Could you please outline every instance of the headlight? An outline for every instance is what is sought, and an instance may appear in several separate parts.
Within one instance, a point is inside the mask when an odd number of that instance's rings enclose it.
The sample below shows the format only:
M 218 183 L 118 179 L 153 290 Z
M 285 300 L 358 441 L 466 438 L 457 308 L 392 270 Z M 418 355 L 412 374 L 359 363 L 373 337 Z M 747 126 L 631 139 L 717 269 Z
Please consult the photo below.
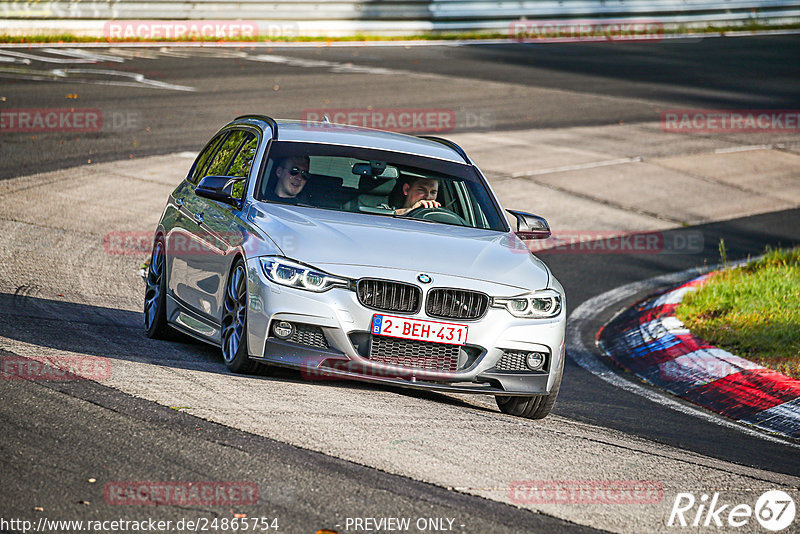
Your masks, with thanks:
M 549 289 L 518 297 L 506 298 L 492 298 L 492 307 L 506 308 L 510 313 L 516 317 L 527 318 L 547 318 L 556 316 L 560 313 L 562 304 L 562 297 L 557 291 Z
M 282 285 L 317 292 L 323 292 L 335 286 L 345 287 L 349 286 L 349 280 L 333 276 L 316 269 L 282 257 L 261 257 L 261 264 L 265 274 L 272 282 Z

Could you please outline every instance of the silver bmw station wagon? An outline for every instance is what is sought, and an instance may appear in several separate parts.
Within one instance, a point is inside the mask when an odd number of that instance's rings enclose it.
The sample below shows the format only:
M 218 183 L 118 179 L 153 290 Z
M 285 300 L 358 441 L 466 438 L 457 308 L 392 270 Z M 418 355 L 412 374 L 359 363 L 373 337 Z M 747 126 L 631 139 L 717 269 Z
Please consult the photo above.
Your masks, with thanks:
M 184 181 L 171 193 L 155 233 L 151 260 L 146 275 L 144 319 L 148 337 L 167 337 L 173 329 L 221 347 L 225 365 L 235 373 L 250 373 L 260 366 L 284 366 L 300 370 L 304 377 L 344 378 L 439 391 L 492 394 L 502 412 L 529 418 L 543 418 L 551 411 L 560 387 L 564 363 L 566 310 L 564 290 L 543 262 L 531 254 L 524 240 L 545 238 L 551 234 L 544 218 L 510 209 L 517 227 L 513 231 L 485 177 L 459 146 L 441 138 L 411 136 L 343 125 L 278 120 L 255 115 L 239 117 L 220 130 L 199 154 Z

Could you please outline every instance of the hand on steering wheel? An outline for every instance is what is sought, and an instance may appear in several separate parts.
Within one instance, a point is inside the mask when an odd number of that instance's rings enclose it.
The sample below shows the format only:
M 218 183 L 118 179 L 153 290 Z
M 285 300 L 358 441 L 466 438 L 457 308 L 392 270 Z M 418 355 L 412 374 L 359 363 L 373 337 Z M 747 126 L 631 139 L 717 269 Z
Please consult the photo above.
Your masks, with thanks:
M 441 204 L 435 200 L 419 200 L 409 209 L 412 211 L 421 208 L 440 208 Z
M 413 211 L 417 209 L 424 208 L 437 208 L 441 206 L 441 204 L 434 200 L 419 200 L 410 207 L 408 208 L 400 208 L 395 211 L 395 215 L 406 216 Z
M 457 214 L 445 208 L 420 206 L 421 207 L 412 208 L 402 216 L 424 220 L 452 224 L 456 224 L 464 226 L 470 226 L 465 220 Z M 422 202 L 432 202 L 438 206 L 440 203 L 433 201 L 419 201 Z

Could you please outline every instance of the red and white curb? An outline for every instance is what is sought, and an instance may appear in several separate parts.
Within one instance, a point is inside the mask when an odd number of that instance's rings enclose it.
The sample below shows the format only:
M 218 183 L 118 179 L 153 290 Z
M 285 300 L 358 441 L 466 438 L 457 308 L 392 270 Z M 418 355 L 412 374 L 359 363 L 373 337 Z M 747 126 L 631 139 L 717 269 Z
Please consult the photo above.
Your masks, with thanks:
M 773 433 L 796 439 L 800 438 L 800 381 L 759 365 L 714 346 L 691 334 L 673 313 L 686 294 L 697 289 L 714 273 L 698 277 L 671 290 L 646 298 L 618 315 L 597 333 L 598 344 L 608 357 L 625 369 L 651 384 L 698 405 L 742 423 Z

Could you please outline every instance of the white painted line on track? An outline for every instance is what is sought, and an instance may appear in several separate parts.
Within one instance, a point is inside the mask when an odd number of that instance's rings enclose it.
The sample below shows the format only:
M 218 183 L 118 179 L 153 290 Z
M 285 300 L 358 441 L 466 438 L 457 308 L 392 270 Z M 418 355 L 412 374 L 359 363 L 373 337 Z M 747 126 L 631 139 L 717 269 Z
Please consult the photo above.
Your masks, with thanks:
M 31 59 L 23 59 L 14 57 L 4 56 L 0 50 L 0 63 L 13 63 L 31 65 Z
M 750 145 L 715 149 L 714 153 L 718 154 L 731 153 L 751 151 L 762 150 L 767 150 L 772 149 L 777 147 L 775 145 L 767 144 L 760 145 Z
M 751 428 L 705 411 L 677 401 L 670 397 L 668 393 L 649 388 L 624 378 L 595 357 L 591 351 L 583 342 L 581 334 L 589 320 L 595 316 L 598 311 L 608 307 L 609 303 L 616 304 L 644 290 L 655 290 L 662 286 L 684 282 L 700 274 L 718 269 L 718 265 L 700 269 L 694 268 L 679 272 L 659 276 L 619 287 L 587 300 L 571 313 L 567 326 L 567 355 L 580 366 L 597 377 L 614 386 L 645 398 L 653 402 L 684 414 L 696 417 L 712 424 L 739 431 L 750 436 L 800 449 L 800 444 L 789 441 Z M 732 266 L 745 262 L 738 262 Z
M 292 57 L 268 54 L 259 54 L 261 55 L 246 56 L 243 58 L 252 61 L 272 63 L 285 65 L 293 67 L 312 68 L 326 68 L 335 73 L 352 73 L 381 75 L 396 74 L 415 74 L 408 71 L 397 70 L 378 67 L 372 67 L 347 63 L 322 60 L 297 58 Z
M 59 71 L 68 74 L 83 74 L 96 75 L 98 74 L 130 79 L 130 82 L 109 80 L 89 81 L 86 83 L 96 83 L 102 85 L 135 86 L 142 86 L 179 91 L 183 91 L 192 92 L 197 90 L 194 87 L 172 84 L 146 78 L 143 74 L 132 72 L 103 69 L 55 69 L 53 72 Z
M 79 64 L 94 63 L 98 60 L 85 57 L 78 58 L 74 57 L 64 58 L 52 57 L 0 49 L 0 55 L 8 56 L 35 61 L 47 63 L 64 64 Z M 41 52 L 50 52 L 46 49 L 42 49 Z
M 431 79 L 439 79 L 456 78 L 434 73 L 429 73 L 379 67 L 374 67 L 346 62 L 338 62 L 322 60 L 297 58 L 270 54 L 261 54 L 257 55 L 245 55 L 243 59 L 260 62 L 264 62 L 302 68 L 323 68 L 332 73 L 361 74 L 382 75 L 402 75 L 407 77 Z
M 146 78 L 143 74 L 133 72 L 104 69 L 77 69 L 73 68 L 23 71 L 18 69 L 0 69 L 0 78 L 9 78 L 21 80 L 67 82 L 101 85 L 148 88 L 193 92 L 197 89 L 193 87 L 167 83 Z M 78 78 L 71 75 L 78 74 L 94 76 L 99 75 L 121 78 L 120 80 L 110 79 Z
M 83 50 L 68 48 L 61 49 L 59 48 L 47 48 L 42 50 L 44 51 L 53 54 L 89 60 L 93 62 L 112 62 L 121 63 L 125 61 L 125 59 L 115 55 L 104 54 Z
M 560 167 L 541 169 L 534 171 L 515 172 L 511 174 L 511 178 L 520 178 L 579 170 L 581 170 L 632 163 L 642 162 L 643 158 L 639 156 L 633 157 L 586 163 Z

